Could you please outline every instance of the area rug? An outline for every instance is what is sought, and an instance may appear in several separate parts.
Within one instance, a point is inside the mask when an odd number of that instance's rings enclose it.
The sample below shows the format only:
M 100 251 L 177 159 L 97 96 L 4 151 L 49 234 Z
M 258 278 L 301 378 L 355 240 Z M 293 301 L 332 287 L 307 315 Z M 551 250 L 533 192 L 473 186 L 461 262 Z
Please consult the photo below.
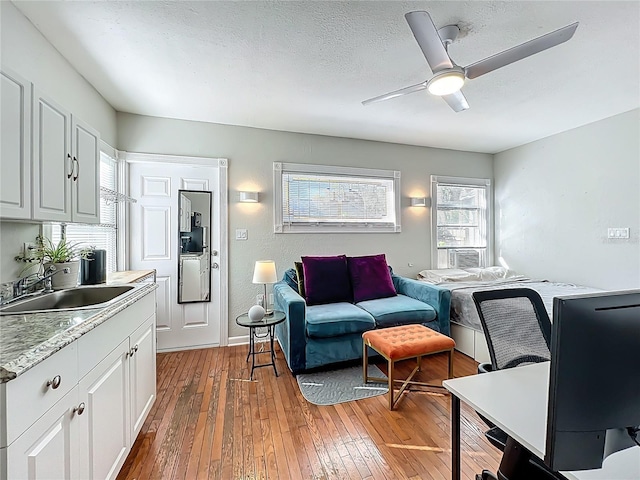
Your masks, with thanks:
M 301 391 L 306 400 L 316 405 L 332 405 L 386 394 L 388 390 L 386 383 L 364 383 L 362 366 L 354 366 L 349 368 L 305 374 L 299 374 L 296 378 Z M 369 377 L 387 378 L 378 368 L 374 365 L 369 365 Z

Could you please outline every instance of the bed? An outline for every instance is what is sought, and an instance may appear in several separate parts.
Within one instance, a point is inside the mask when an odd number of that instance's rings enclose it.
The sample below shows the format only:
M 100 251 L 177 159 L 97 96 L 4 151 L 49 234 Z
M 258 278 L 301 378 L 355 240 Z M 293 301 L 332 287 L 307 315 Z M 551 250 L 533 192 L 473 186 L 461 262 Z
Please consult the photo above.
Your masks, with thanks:
M 451 335 L 456 342 L 456 349 L 482 363 L 491 361 L 489 355 L 481 324 L 472 296 L 474 291 L 514 288 L 531 288 L 540 294 L 551 320 L 553 311 L 553 298 L 557 296 L 592 293 L 602 291 L 598 289 L 574 284 L 554 282 L 533 279 L 517 274 L 502 267 L 489 267 L 485 268 L 424 270 L 417 275 L 419 280 L 438 285 L 451 290 Z

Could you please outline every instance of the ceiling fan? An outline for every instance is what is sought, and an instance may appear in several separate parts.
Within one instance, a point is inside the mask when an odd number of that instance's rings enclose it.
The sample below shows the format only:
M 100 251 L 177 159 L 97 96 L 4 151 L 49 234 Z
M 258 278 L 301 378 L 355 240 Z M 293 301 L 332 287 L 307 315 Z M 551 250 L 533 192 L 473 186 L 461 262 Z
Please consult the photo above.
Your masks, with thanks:
M 426 11 L 414 11 L 405 14 L 406 20 L 434 75 L 429 80 L 382 95 L 365 100 L 361 104 L 366 105 L 427 89 L 431 94 L 442 97 L 449 106 L 456 112 L 468 109 L 469 105 L 461 89 L 466 79 L 473 79 L 490 72 L 565 42 L 571 38 L 578 26 L 578 21 L 554 31 L 538 37 L 464 67 L 457 66 L 451 59 L 448 53 L 448 47 L 457 37 L 459 33 L 458 25 L 448 25 L 437 30 L 430 16 Z

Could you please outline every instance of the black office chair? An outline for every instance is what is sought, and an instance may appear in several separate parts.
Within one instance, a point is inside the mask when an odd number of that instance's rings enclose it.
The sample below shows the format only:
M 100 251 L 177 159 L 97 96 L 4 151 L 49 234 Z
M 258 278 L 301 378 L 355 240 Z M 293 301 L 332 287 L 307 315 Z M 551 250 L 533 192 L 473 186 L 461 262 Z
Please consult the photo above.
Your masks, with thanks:
M 507 289 L 474 292 L 473 297 L 482 325 L 491 360 L 491 364 L 482 364 L 477 368 L 480 373 L 551 360 L 550 349 L 551 323 L 539 294 L 533 290 L 525 288 Z M 501 429 L 479 414 L 490 428 L 485 434 L 490 443 L 504 452 L 497 476 L 487 470 L 476 476 L 477 480 L 497 479 L 502 480 L 529 479 L 564 479 L 564 477 L 548 469 L 540 459 L 533 455 L 512 439 Z

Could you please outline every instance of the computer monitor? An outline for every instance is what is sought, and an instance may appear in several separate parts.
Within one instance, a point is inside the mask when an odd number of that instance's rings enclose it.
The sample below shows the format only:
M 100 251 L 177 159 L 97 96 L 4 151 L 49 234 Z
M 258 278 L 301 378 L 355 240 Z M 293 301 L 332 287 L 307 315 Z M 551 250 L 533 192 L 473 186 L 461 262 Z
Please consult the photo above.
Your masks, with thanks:
M 549 391 L 545 457 L 544 461 L 553 471 L 569 471 L 601 468 L 603 460 L 610 454 L 631 447 L 639 448 L 632 437 L 634 429 L 640 425 L 640 289 L 618 292 L 558 297 L 554 298 Z

